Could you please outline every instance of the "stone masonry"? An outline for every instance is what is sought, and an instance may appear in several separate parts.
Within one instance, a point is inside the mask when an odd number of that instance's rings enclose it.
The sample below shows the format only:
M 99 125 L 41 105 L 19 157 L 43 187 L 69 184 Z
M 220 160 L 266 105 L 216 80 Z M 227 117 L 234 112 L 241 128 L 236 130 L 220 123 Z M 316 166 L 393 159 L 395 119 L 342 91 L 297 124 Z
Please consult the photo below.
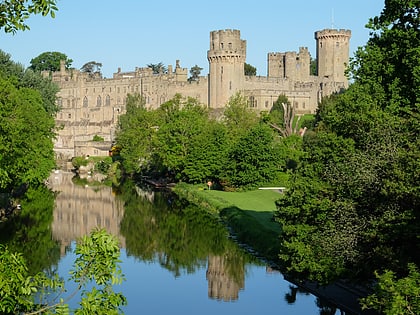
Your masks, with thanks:
M 267 58 L 267 76 L 244 76 L 244 66 L 246 59 L 246 41 L 240 38 L 240 31 L 227 29 L 210 32 L 210 46 L 206 56 L 209 62 L 209 74 L 194 81 L 188 81 L 188 68 L 182 68 L 178 59 L 175 66 L 169 65 L 166 73 L 154 74 L 150 68 L 136 68 L 130 72 L 122 72 L 120 68 L 110 79 L 99 76 L 90 76 L 86 73 L 73 69 L 67 70 L 62 63 L 60 71 L 52 73 L 52 78 L 60 87 L 57 100 L 61 109 L 56 118 L 57 124 L 60 128 L 55 144 L 55 151 L 58 159 L 67 160 L 74 156 L 93 155 L 107 155 L 115 138 L 115 130 L 118 120 L 118 116 L 124 113 L 127 95 L 138 93 L 144 98 L 147 108 L 154 109 L 178 94 L 195 98 L 210 109 L 222 109 L 233 94 L 239 92 L 246 96 L 249 106 L 257 111 L 269 111 L 279 95 L 285 94 L 291 102 L 297 114 L 314 113 L 322 97 L 338 92 L 348 87 L 348 82 L 344 72 L 349 60 L 349 42 L 352 31 L 344 30 L 327 29 L 315 32 L 317 68 L 318 75 L 310 75 L 311 55 L 306 47 L 301 47 L 298 52 L 269 52 Z M 95 135 L 105 138 L 103 142 L 92 141 Z

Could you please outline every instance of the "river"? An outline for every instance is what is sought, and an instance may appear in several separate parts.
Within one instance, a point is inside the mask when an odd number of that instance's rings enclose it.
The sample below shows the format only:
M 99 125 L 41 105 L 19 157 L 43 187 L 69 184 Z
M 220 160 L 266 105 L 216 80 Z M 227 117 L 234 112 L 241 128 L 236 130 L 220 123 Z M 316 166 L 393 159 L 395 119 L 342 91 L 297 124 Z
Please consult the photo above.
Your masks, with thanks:
M 245 251 L 229 237 L 227 230 L 215 217 L 194 206 L 183 203 L 164 192 L 142 189 L 130 182 L 117 190 L 110 187 L 92 185 L 88 182 L 75 183 L 71 174 L 58 171 L 49 178 L 50 188 L 56 192 L 51 219 L 46 219 L 47 210 L 33 218 L 35 232 L 28 232 L 27 225 L 24 230 L 20 223 L 11 224 L 8 231 L 3 231 L 2 242 L 16 245 L 16 249 L 35 260 L 29 264 L 31 268 L 54 270 L 66 279 L 75 257 L 73 252 L 76 239 L 87 234 L 95 227 L 102 227 L 119 239 L 121 247 L 121 267 L 126 279 L 123 284 L 114 288 L 126 296 L 129 304 L 123 308 L 125 314 L 293 314 L 315 315 L 340 314 L 339 310 L 311 294 L 305 292 L 284 279 L 283 275 Z M 52 204 L 50 198 L 43 198 L 38 208 Z M 74 284 L 67 282 L 68 292 L 72 292 Z M 10 236 L 12 228 L 26 232 L 14 232 L 16 236 Z M 77 296 L 69 305 L 77 306 Z M 33 200 L 32 205 L 39 205 Z M 7 238 L 3 233 L 10 233 Z

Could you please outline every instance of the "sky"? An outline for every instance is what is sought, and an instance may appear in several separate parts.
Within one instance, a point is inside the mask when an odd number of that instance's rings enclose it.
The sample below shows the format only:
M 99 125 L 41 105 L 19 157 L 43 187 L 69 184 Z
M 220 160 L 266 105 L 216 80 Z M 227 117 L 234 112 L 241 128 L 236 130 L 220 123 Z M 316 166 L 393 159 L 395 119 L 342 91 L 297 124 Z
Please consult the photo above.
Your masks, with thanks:
M 299 51 L 299 47 L 308 47 L 312 57 L 316 58 L 316 50 L 314 32 L 328 28 L 351 30 L 350 56 L 369 39 L 369 30 L 364 27 L 370 18 L 380 14 L 384 6 L 384 1 L 376 0 L 258 0 L 213 0 L 209 1 L 177 0 L 121 0 L 117 1 L 103 0 L 57 0 L 59 10 L 55 18 L 38 16 L 32 16 L 27 20 L 30 30 L 14 34 L 7 34 L 0 30 L 0 49 L 11 55 L 11 59 L 28 67 L 31 60 L 44 52 L 55 51 L 63 53 L 73 60 L 72 67 L 79 69 L 87 62 L 94 61 L 102 64 L 102 74 L 109 79 L 120 67 L 122 71 L 132 71 L 137 67 L 144 67 L 161 62 L 166 66 L 175 64 L 178 59 L 182 68 L 190 68 L 197 65 L 203 68 L 201 75 L 208 74 L 207 51 L 210 45 L 210 32 L 214 30 L 235 29 L 240 30 L 242 39 L 247 41 L 247 53 L 246 62 L 257 68 L 257 75 L 267 76 L 267 53 L 274 52 Z

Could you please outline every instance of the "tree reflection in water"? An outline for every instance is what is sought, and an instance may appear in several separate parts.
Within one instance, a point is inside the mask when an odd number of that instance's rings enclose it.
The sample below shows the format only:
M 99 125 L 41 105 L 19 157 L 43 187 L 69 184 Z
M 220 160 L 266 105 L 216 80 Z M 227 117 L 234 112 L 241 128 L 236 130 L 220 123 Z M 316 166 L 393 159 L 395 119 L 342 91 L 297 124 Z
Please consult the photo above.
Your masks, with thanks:
M 219 219 L 211 215 L 204 210 L 178 199 L 169 192 L 162 191 L 155 192 L 144 187 L 141 189 L 132 182 L 126 182 L 122 188 L 121 193 L 118 197 L 124 199 L 125 209 L 124 216 L 120 224 L 121 232 L 125 239 L 127 254 L 146 261 L 157 262 L 164 268 L 173 273 L 175 277 L 179 277 L 182 273 L 193 273 L 198 269 L 207 266 L 208 293 L 211 298 L 226 300 L 237 300 L 239 290 L 244 288 L 245 268 L 246 263 L 261 264 L 257 259 L 245 252 L 235 244 L 229 240 L 227 228 L 220 223 Z

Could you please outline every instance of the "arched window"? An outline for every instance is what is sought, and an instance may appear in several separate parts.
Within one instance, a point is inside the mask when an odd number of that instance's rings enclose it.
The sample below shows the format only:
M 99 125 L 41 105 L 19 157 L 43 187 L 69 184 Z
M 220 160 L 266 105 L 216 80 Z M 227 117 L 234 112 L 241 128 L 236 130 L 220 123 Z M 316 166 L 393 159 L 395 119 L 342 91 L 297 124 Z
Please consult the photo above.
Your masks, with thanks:
M 84 107 L 88 107 L 88 99 L 86 95 L 83 100 L 83 105 Z
M 97 104 L 96 104 L 98 107 L 102 105 L 102 100 L 100 94 L 97 98 Z
M 105 106 L 110 106 L 111 102 L 110 100 L 110 96 L 108 95 L 107 94 L 105 102 Z

